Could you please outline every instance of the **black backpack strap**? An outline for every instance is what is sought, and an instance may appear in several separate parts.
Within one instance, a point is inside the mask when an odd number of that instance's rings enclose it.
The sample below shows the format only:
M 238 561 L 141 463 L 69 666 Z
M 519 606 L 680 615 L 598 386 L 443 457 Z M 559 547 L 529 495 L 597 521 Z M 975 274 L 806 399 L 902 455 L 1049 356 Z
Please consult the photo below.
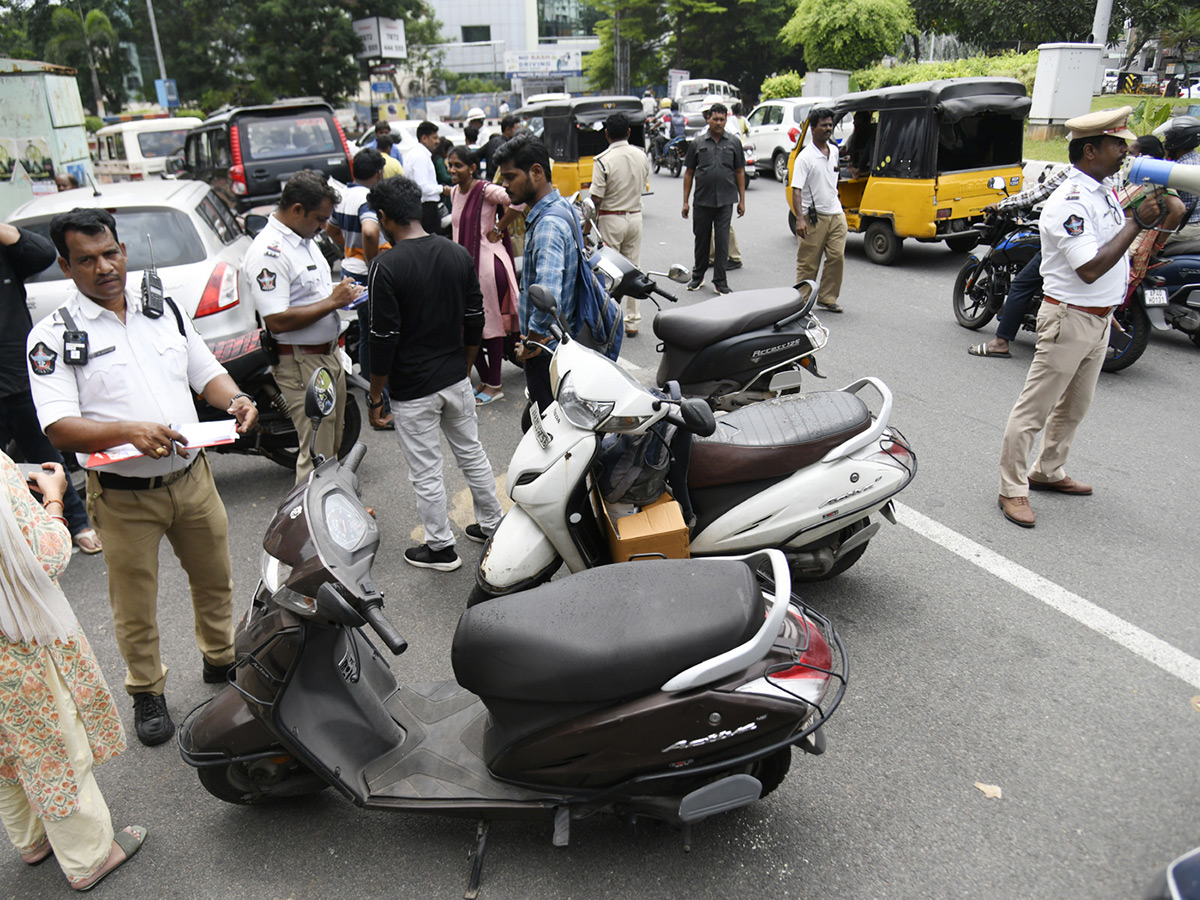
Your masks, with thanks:
M 163 298 L 171 309 L 176 320 L 179 332 L 182 337 L 187 338 L 185 327 L 182 315 L 175 302 L 168 296 Z

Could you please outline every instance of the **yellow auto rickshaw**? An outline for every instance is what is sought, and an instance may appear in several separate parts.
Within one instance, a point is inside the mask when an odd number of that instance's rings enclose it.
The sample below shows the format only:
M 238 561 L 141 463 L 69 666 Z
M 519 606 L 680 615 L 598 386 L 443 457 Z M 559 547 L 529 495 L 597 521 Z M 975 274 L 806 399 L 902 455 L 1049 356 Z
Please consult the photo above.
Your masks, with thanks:
M 864 232 L 866 256 L 873 262 L 886 266 L 898 260 L 905 237 L 925 242 L 942 241 L 954 252 L 968 252 L 979 240 L 972 226 L 983 220 L 982 208 L 1004 198 L 1005 192 L 988 187 L 989 178 L 1002 177 L 1013 194 L 1021 189 L 1024 122 L 1031 103 L 1021 82 L 1007 78 L 959 78 L 912 84 L 844 95 L 831 104 L 835 126 L 853 116 L 854 130 L 846 142 L 838 188 L 850 232 Z M 796 217 L 790 185 L 795 161 L 808 133 L 807 121 L 788 162 L 789 227 L 794 234 Z
M 603 128 L 604 119 L 616 112 L 625 112 L 631 125 L 629 143 L 636 147 L 644 146 L 644 116 L 641 99 L 630 96 L 601 96 L 546 100 L 517 109 L 514 113 L 525 127 L 546 144 L 552 164 L 551 181 L 564 197 L 590 187 L 595 156 L 608 147 Z

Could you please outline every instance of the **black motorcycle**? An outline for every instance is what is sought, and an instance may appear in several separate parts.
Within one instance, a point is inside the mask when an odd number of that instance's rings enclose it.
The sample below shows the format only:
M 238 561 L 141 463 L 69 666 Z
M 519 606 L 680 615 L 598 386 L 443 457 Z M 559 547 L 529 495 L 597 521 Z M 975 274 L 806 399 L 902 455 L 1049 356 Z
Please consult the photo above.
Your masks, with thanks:
M 985 222 L 975 226 L 982 244 L 988 245 L 987 253 L 971 255 L 960 271 L 953 287 L 953 309 L 956 320 L 963 327 L 974 330 L 984 327 L 1002 310 L 1013 280 L 1040 249 L 1040 234 L 1037 226 L 1038 212 L 999 211 L 989 216 Z M 1144 352 L 1148 343 L 1151 324 L 1140 292 L 1134 292 L 1113 312 L 1114 326 L 1110 331 L 1109 352 L 1103 366 L 1103 371 L 1114 372 L 1132 365 Z M 1037 318 L 1043 296 L 1040 283 L 1025 312 L 1020 329 L 1036 332 Z
M 256 329 L 235 337 L 210 343 L 210 349 L 241 389 L 252 397 L 258 406 L 258 423 L 256 429 L 231 443 L 209 447 L 210 452 L 261 455 L 286 468 L 295 469 L 298 460 L 299 440 L 285 399 L 279 389 L 270 368 L 268 353 L 262 344 L 261 332 Z M 354 395 L 346 392 L 343 435 L 338 450 L 338 458 L 343 460 L 357 440 L 361 430 L 362 416 Z M 194 400 L 199 420 L 203 422 L 228 419 L 226 410 L 215 409 L 197 395 Z
M 651 148 L 650 152 L 652 169 L 656 175 L 663 167 L 667 168 L 671 175 L 676 177 L 680 175 L 690 141 L 687 137 L 670 139 L 670 126 L 659 122 L 651 139 Z

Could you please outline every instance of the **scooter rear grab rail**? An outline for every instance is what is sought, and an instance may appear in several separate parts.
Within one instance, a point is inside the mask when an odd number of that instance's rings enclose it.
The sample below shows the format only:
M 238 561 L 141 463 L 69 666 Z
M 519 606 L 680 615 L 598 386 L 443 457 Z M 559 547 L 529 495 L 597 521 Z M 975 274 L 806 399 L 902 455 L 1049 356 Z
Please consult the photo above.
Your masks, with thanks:
M 679 692 L 710 683 L 746 668 L 763 657 L 777 638 L 786 613 L 791 594 L 791 578 L 786 558 L 781 551 L 771 548 L 740 556 L 723 557 L 727 559 L 746 561 L 765 557 L 771 564 L 774 589 L 771 610 L 760 629 L 750 640 L 719 655 L 689 668 L 668 680 L 660 689 L 665 693 Z
M 889 423 L 893 404 L 893 398 L 890 390 L 882 380 L 872 376 L 865 376 L 841 389 L 842 391 L 855 394 L 866 386 L 872 386 L 883 399 L 883 406 L 872 427 L 832 449 L 822 458 L 821 462 L 832 462 L 876 442 L 881 438 Z

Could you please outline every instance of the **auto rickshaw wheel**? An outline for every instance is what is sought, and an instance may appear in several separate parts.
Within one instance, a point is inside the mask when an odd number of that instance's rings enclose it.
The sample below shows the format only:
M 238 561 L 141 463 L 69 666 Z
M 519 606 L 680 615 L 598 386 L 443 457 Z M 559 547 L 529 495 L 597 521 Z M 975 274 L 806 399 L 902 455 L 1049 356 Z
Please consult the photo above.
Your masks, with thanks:
M 897 261 L 902 252 L 902 239 L 896 235 L 890 223 L 885 220 L 875 220 L 869 224 L 865 231 L 864 249 L 869 260 L 877 265 L 890 265 Z
M 958 253 L 966 253 L 971 251 L 979 243 L 979 235 L 973 231 L 958 235 L 948 237 L 945 242 L 948 249 L 953 252 Z
M 790 234 L 795 235 L 796 233 L 796 217 L 794 213 L 789 210 L 788 217 L 788 226 Z

